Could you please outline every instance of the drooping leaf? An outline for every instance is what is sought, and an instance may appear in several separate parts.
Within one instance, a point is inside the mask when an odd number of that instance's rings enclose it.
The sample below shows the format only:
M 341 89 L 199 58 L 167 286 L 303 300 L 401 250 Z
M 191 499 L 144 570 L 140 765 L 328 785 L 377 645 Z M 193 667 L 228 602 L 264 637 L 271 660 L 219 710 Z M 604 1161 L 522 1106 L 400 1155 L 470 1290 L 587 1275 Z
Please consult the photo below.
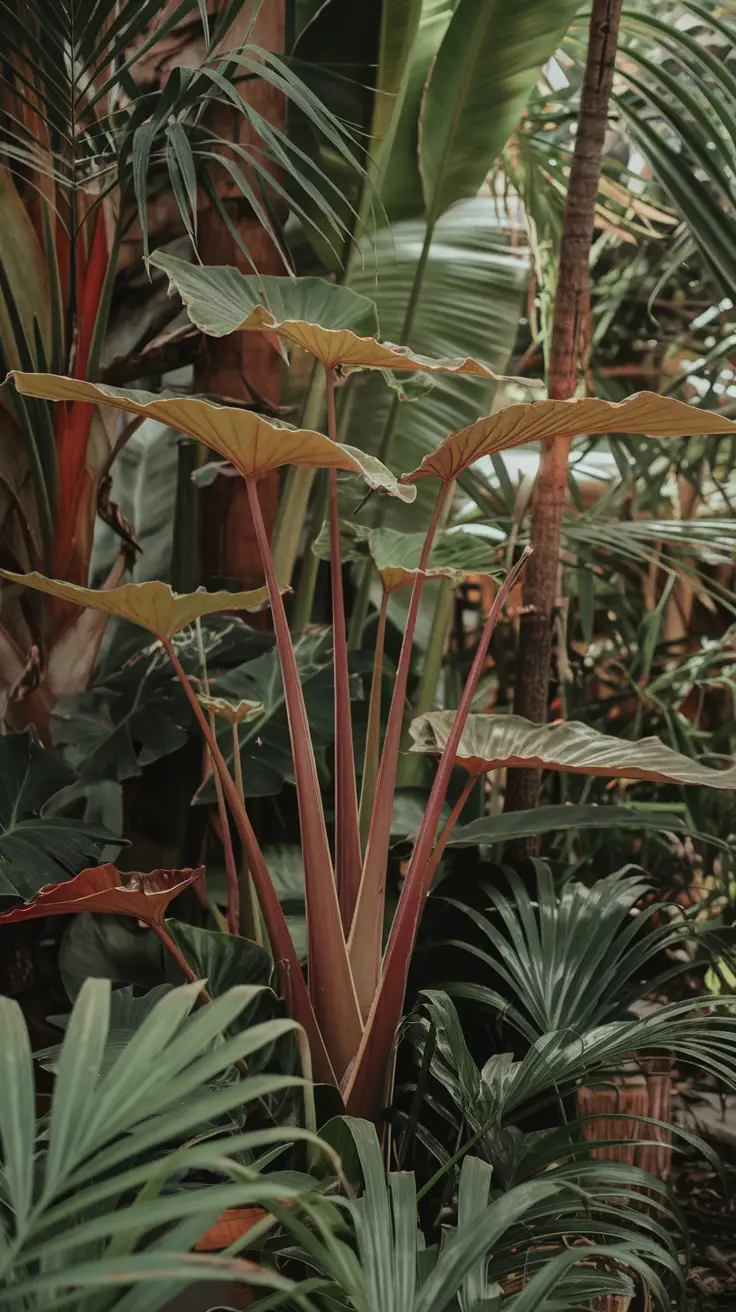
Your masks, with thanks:
M 158 261 L 184 299 L 193 322 L 203 331 L 210 333 L 214 324 L 217 336 L 238 330 L 267 332 L 304 349 L 329 367 L 339 366 L 348 369 L 407 370 L 469 375 L 498 381 L 501 377 L 483 363 L 468 357 L 436 359 L 412 352 L 408 347 L 380 341 L 374 336 L 361 335 L 348 326 L 332 327 L 308 315 L 322 309 L 328 295 L 335 293 L 335 311 L 327 310 L 326 317 L 335 321 L 344 318 L 339 307 L 345 294 L 369 305 L 368 300 L 347 288 L 314 280 L 273 279 L 272 283 L 284 283 L 277 311 L 253 302 L 254 280 L 229 267 L 196 267 L 168 256 L 159 256 Z M 310 284 L 303 293 L 299 290 L 303 280 Z M 318 283 L 319 295 L 313 294 L 312 283 Z
M 121 872 L 111 863 L 85 870 L 67 882 L 43 887 L 31 902 L 0 915 L 0 925 L 49 916 L 81 912 L 112 913 L 129 916 L 149 924 L 162 925 L 170 902 L 203 875 L 205 869 L 159 870 L 144 874 L 137 872 Z
M 74 769 L 53 752 L 40 746 L 31 731 L 0 736 L 0 896 L 31 898 L 53 877 L 60 880 L 76 874 L 91 859 L 98 858 L 103 846 L 124 842 L 105 827 L 56 814 L 53 809 L 54 796 L 75 784 L 78 777 Z
M 736 432 L 736 423 L 725 416 L 691 406 L 670 397 L 663 397 L 651 392 L 640 392 L 618 403 L 595 398 L 575 398 L 568 400 L 548 400 L 509 406 L 450 435 L 437 450 L 424 457 L 420 465 L 403 477 L 410 482 L 430 475 L 448 483 L 481 457 L 530 442 L 582 434 L 631 433 L 655 437 L 676 437 Z
M 458 0 L 430 73 L 422 103 L 419 126 L 419 163 L 427 217 L 433 222 L 455 202 L 475 195 L 519 120 L 544 63 L 552 56 L 577 11 L 577 0 L 522 0 L 511 6 L 507 0 Z
M 685 833 L 702 841 L 720 845 L 720 840 L 704 834 L 696 834 L 682 817 L 664 812 L 640 810 L 623 806 L 610 806 L 565 804 L 544 806 L 531 810 L 484 817 L 454 828 L 447 842 L 447 847 L 468 847 L 505 842 L 527 837 L 579 829 L 606 832 L 613 829 L 654 830 L 666 833 Z
M 416 491 L 401 486 L 387 468 L 376 458 L 354 448 L 336 443 L 320 433 L 274 425 L 253 412 L 240 408 L 218 405 L 198 398 L 155 394 L 136 390 L 115 388 L 50 374 L 31 374 L 14 371 L 11 376 L 22 393 L 59 401 L 85 401 L 96 404 L 105 404 L 124 411 L 156 419 L 219 452 L 246 478 L 258 478 L 269 471 L 291 464 L 315 468 L 332 468 L 359 474 L 371 489 L 379 489 L 406 501 L 413 501 Z
M 433 544 L 425 574 L 426 578 L 445 578 L 459 584 L 468 574 L 494 574 L 498 572 L 498 564 L 493 548 L 480 536 L 459 529 L 438 534 Z M 406 535 L 392 529 L 383 528 L 370 532 L 368 547 L 386 589 L 390 591 L 413 584 L 417 572 L 425 535 L 415 534 Z
M 713 769 L 672 750 L 654 736 L 633 743 L 601 733 L 585 724 L 572 722 L 537 725 L 519 716 L 481 715 L 468 716 L 455 758 L 470 774 L 481 774 L 497 768 L 539 768 L 602 776 L 701 785 L 730 790 L 736 789 L 736 762 L 723 770 Z M 442 711 L 425 714 L 412 722 L 412 752 L 439 755 L 447 742 L 455 719 L 455 711 Z
M 180 595 L 173 592 L 169 585 L 158 581 L 126 584 L 111 589 L 92 589 L 48 578 L 37 572 L 18 574 L 0 568 L 0 576 L 8 581 L 129 621 L 146 629 L 160 639 L 169 639 L 177 632 L 201 617 L 221 611 L 257 609 L 267 598 L 267 590 L 262 588 L 247 592 L 233 593 L 222 591 L 212 593 L 198 592 Z

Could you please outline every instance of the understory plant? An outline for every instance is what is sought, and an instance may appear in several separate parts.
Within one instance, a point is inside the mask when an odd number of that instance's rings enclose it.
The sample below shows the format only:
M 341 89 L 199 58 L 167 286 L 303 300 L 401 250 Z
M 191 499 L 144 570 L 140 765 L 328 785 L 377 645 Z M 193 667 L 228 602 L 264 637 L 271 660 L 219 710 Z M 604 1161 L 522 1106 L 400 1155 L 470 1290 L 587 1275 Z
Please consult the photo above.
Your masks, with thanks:
M 152 260 L 169 275 L 198 329 L 219 336 L 236 331 L 265 332 L 285 354 L 297 347 L 312 354 L 325 376 L 328 434 L 276 424 L 245 410 L 184 396 L 125 390 L 56 375 L 13 371 L 13 386 L 23 395 L 67 403 L 92 403 L 163 422 L 215 451 L 245 480 L 266 586 L 258 592 L 176 595 L 163 583 L 129 584 L 97 591 L 32 573 L 2 572 L 8 582 L 50 594 L 55 598 L 126 618 L 148 629 L 166 652 L 205 740 L 218 785 L 229 881 L 229 928 L 237 927 L 239 888 L 226 811 L 234 821 L 287 1008 L 308 1035 L 315 1078 L 338 1087 L 350 1114 L 377 1119 L 390 1090 L 395 1037 L 401 1020 L 408 968 L 422 910 L 448 841 L 477 780 L 490 771 L 528 766 L 610 778 L 635 778 L 732 790 L 736 784 L 736 764 L 721 771 L 680 755 L 654 737 L 635 744 L 601 734 L 582 724 L 535 725 L 519 717 L 477 713 L 473 707 L 495 627 L 529 554 L 522 551 L 496 588 L 456 711 L 429 712 L 411 724 L 412 751 L 438 758 L 436 773 L 391 926 L 385 927 L 386 879 L 397 769 L 405 730 L 405 705 L 419 605 L 426 578 L 448 566 L 434 563 L 432 553 L 456 479 L 478 459 L 527 442 L 618 431 L 664 437 L 733 432 L 733 420 L 651 393 L 640 393 L 617 404 L 594 398 L 512 405 L 450 434 L 417 468 L 397 477 L 376 458 L 338 441 L 335 393 L 344 376 L 357 369 L 385 370 L 389 376 L 451 374 L 460 377 L 490 377 L 489 367 L 473 359 L 432 359 L 380 339 L 375 307 L 368 298 L 318 279 L 250 278 L 231 268 L 196 268 L 161 253 Z M 222 702 L 208 694 L 205 668 L 197 682 L 188 677 L 177 654 L 175 634 L 208 613 L 257 606 L 267 597 L 270 604 L 289 724 L 304 866 L 307 930 L 305 976 L 244 798 L 237 726 L 259 708 Z M 384 591 L 388 566 L 400 569 L 412 592 L 385 728 L 381 727 L 382 627 L 379 623 L 364 770 L 356 769 L 343 583 L 340 472 L 360 478 L 370 494 L 381 492 L 410 503 L 424 479 L 440 484 L 418 557 L 378 559 Z M 259 479 L 270 471 L 288 465 L 327 470 L 334 677 L 334 819 L 330 838 L 294 646 L 259 500 Z M 444 819 L 448 788 L 457 764 L 467 773 L 459 794 Z M 218 712 L 227 722 L 224 731 L 216 729 Z

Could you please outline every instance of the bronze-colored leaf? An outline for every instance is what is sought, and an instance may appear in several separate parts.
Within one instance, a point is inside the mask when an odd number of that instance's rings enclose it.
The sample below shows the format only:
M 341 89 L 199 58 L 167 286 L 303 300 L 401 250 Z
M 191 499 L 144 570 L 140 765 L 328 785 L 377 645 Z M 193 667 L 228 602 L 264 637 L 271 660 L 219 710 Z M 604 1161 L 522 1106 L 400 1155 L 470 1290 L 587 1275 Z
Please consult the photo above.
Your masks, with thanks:
M 86 869 L 69 881 L 43 886 L 32 901 L 0 915 L 0 925 L 43 917 L 83 912 L 123 914 L 149 924 L 162 926 L 170 903 L 176 896 L 202 876 L 205 868 L 173 870 L 156 870 L 150 873 L 122 872 L 110 863 Z
M 198 693 L 197 698 L 202 708 L 232 725 L 241 723 L 247 720 L 264 714 L 264 707 L 262 703 L 250 701 L 244 699 L 236 703 L 231 702 L 224 698 Z
M 152 418 L 193 438 L 221 454 L 246 478 L 258 478 L 270 471 L 288 465 L 336 469 L 359 474 L 371 489 L 380 490 L 406 501 L 414 501 L 416 489 L 401 484 L 378 459 L 355 448 L 336 443 L 322 433 L 276 425 L 247 409 L 219 405 L 197 398 L 110 387 L 52 374 L 13 371 L 10 375 L 19 391 L 25 394 L 57 401 L 85 401 Z
M 484 456 L 530 442 L 582 434 L 629 433 L 663 438 L 736 432 L 736 422 L 725 417 L 652 392 L 642 392 L 616 403 L 596 398 L 576 398 L 568 400 L 547 400 L 509 406 L 452 434 L 434 451 L 426 455 L 418 467 L 404 476 L 402 481 L 410 483 L 421 477 L 433 476 L 446 483 L 456 478 L 473 463 Z
M 50 579 L 37 572 L 17 574 L 0 568 L 0 578 L 88 608 L 95 609 L 139 625 L 161 639 L 167 639 L 198 618 L 221 611 L 257 609 L 267 600 L 266 587 L 246 592 L 232 593 L 224 591 L 175 594 L 168 584 L 157 581 L 125 584 L 118 587 L 105 589 L 90 589 L 66 582 Z

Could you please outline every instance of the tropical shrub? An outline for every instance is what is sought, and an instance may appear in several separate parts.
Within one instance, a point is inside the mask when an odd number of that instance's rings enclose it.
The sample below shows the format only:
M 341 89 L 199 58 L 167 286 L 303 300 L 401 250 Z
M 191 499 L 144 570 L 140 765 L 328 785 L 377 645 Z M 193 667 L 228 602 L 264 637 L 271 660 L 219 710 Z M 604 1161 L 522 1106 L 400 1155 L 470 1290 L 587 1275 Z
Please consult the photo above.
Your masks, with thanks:
M 262 331 L 311 353 L 325 371 L 329 436 L 272 424 L 251 413 L 190 398 L 127 391 L 47 374 L 13 374 L 19 392 L 48 400 L 93 402 L 160 419 L 217 451 L 245 479 L 267 585 L 257 593 L 176 595 L 157 582 L 95 591 L 33 573 L 3 577 L 64 600 L 125 617 L 144 627 L 163 645 L 208 746 L 222 796 L 235 821 L 287 1005 L 308 1033 L 316 1077 L 340 1088 L 350 1111 L 375 1118 L 387 1097 L 394 1038 L 401 1016 L 408 966 L 421 912 L 445 845 L 477 779 L 487 771 L 532 763 L 556 770 L 732 788 L 735 769 L 719 771 L 680 756 L 654 738 L 633 746 L 578 725 L 534 726 L 522 720 L 470 713 L 494 628 L 527 556 L 523 552 L 496 593 L 456 712 L 429 713 L 412 725 L 414 750 L 441 758 L 384 953 L 384 909 L 391 820 L 414 632 L 424 580 L 434 568 L 431 554 L 442 510 L 456 478 L 481 457 L 546 435 L 641 430 L 653 436 L 731 431 L 731 420 L 644 392 L 617 405 L 595 399 L 511 406 L 452 434 L 400 481 L 378 459 L 337 441 L 335 394 L 338 376 L 355 369 L 482 376 L 489 368 L 472 359 L 432 360 L 379 339 L 374 305 L 356 293 L 315 280 L 251 279 L 231 269 L 196 269 L 170 256 L 155 256 L 182 294 L 194 322 L 205 332 Z M 232 722 L 220 738 L 214 724 L 218 712 L 235 724 L 260 711 L 258 705 L 220 705 L 207 695 L 206 681 L 198 694 L 176 653 L 175 633 L 210 612 L 259 605 L 267 595 L 271 606 L 289 724 L 301 829 L 307 916 L 307 983 L 245 804 Z M 362 807 L 358 799 L 343 588 L 338 470 L 358 475 L 368 486 L 410 503 L 417 483 L 433 477 L 441 485 L 418 558 L 376 554 L 384 589 L 411 583 L 411 599 L 385 732 L 381 737 L 380 686 L 383 661 L 379 638 L 375 661 Z M 266 471 L 287 465 L 328 469 L 335 711 L 334 844 L 330 847 L 305 703 L 288 621 L 259 504 L 258 480 Z M 456 762 L 466 768 L 467 780 L 438 838 L 438 826 Z M 233 857 L 229 858 L 229 925 L 237 927 L 238 882 Z

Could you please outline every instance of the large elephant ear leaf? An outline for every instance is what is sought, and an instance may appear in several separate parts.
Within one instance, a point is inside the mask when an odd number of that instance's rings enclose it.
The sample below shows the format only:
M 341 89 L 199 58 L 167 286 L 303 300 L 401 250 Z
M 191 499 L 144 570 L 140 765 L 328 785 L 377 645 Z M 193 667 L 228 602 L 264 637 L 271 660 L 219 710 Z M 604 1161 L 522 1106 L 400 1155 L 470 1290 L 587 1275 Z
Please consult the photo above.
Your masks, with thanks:
M 482 362 L 466 356 L 435 358 L 413 352 L 407 347 L 379 340 L 375 305 L 368 298 L 345 287 L 329 284 L 319 279 L 264 278 L 260 301 L 253 303 L 259 287 L 255 280 L 229 267 L 195 267 L 167 255 L 158 254 L 151 261 L 166 271 L 185 303 L 192 322 L 204 332 L 217 337 L 236 330 L 267 332 L 310 353 L 327 367 L 459 374 L 508 382 Z M 371 326 L 366 332 L 365 325 L 372 315 Z M 520 379 L 525 386 L 537 385 Z
M 655 737 L 632 742 L 603 734 L 582 723 L 572 722 L 537 725 L 519 716 L 469 715 L 456 752 L 457 762 L 474 775 L 500 768 L 538 768 L 600 776 L 697 785 L 729 790 L 736 789 L 736 762 L 722 770 L 714 769 L 674 751 Z M 441 755 L 453 728 L 455 712 L 431 712 L 418 718 L 410 726 L 413 752 Z
M 334 442 L 324 434 L 270 423 L 262 417 L 242 408 L 217 405 L 197 398 L 110 387 L 52 374 L 13 371 L 11 375 L 18 390 L 25 394 L 50 400 L 73 402 L 82 401 L 108 406 L 147 418 L 152 418 L 197 440 L 222 455 L 247 479 L 258 479 L 269 471 L 289 465 L 340 470 L 360 475 L 372 490 L 380 490 L 406 501 L 415 500 L 415 490 L 402 485 L 378 459 L 352 447 Z M 231 602 L 210 609 L 245 609 L 253 603 L 238 607 Z M 218 594 L 235 597 L 239 594 Z
M 241 593 L 226 592 L 175 594 L 168 584 L 157 581 L 126 584 L 110 589 L 91 589 L 62 581 L 50 579 L 37 572 L 18 574 L 0 569 L 0 576 L 6 580 L 84 607 L 94 609 L 139 625 L 161 639 L 168 639 L 198 618 L 221 611 L 246 610 L 260 607 L 267 598 L 267 590 L 263 588 Z
M 408 483 L 429 475 L 448 483 L 482 457 L 530 442 L 586 434 L 628 433 L 667 438 L 736 432 L 736 422 L 723 415 L 691 406 L 673 398 L 663 397 L 651 392 L 640 392 L 618 403 L 595 398 L 576 398 L 569 400 L 547 400 L 509 406 L 450 435 L 436 450 L 425 456 L 420 465 L 403 477 Z
M 111 862 L 79 872 L 75 878 L 61 884 L 50 884 L 42 887 L 33 900 L 0 915 L 0 925 L 49 916 L 85 912 L 100 914 L 109 913 L 128 916 L 149 925 L 162 926 L 170 902 L 204 874 L 204 867 L 153 871 L 146 874 L 132 871 L 120 872 Z
M 516 4 L 505 0 L 459 0 L 429 75 L 421 110 L 419 126 L 419 164 L 428 223 L 432 224 L 455 202 L 476 195 L 485 177 L 516 126 L 544 63 L 552 56 L 579 8 L 576 0 L 517 0 Z
M 0 896 L 29 899 L 51 880 L 64 880 L 74 875 L 91 860 L 97 859 L 106 844 L 122 844 L 122 840 L 104 827 L 57 814 L 53 808 L 53 799 L 76 782 L 78 776 L 75 770 L 59 756 L 41 746 L 29 731 L 0 737 L 0 776 L 2 783 L 0 794 Z

